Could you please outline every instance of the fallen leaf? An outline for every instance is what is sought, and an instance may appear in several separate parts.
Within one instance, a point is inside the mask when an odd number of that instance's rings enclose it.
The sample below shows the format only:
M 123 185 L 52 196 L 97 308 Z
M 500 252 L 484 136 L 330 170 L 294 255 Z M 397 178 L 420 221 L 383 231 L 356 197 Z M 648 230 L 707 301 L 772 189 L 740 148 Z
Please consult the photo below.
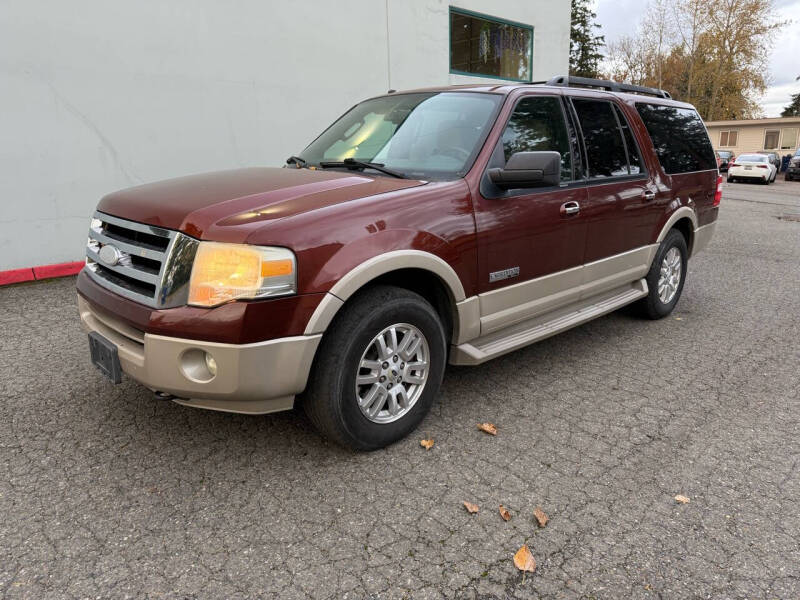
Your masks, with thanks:
M 686 504 L 690 502 L 690 500 L 688 497 L 679 494 L 674 497 L 675 501 L 682 504 Z
M 478 429 L 484 432 L 493 436 L 497 434 L 497 428 L 494 424 L 486 422 L 488 423 L 481 423 L 477 425 Z
M 540 528 L 545 527 L 549 519 L 548 516 L 544 513 L 540 507 L 534 508 L 533 514 L 537 521 Z
M 431 439 L 424 439 L 420 441 L 420 445 L 426 449 L 426 450 L 430 450 L 433 446 L 434 445 L 434 441 L 431 437 Z
M 463 504 L 467 511 L 471 514 L 477 513 L 479 510 L 479 506 L 475 504 L 465 501 L 463 501 Z
M 675 317 L 675 320 L 681 321 L 683 319 L 680 317 Z
M 508 521 L 512 518 L 508 510 L 502 505 L 499 506 L 499 512 L 501 517 L 504 521 Z
M 516 553 L 513 558 L 514 563 L 517 568 L 522 571 L 534 572 L 536 568 L 536 562 L 527 545 L 523 545 Z

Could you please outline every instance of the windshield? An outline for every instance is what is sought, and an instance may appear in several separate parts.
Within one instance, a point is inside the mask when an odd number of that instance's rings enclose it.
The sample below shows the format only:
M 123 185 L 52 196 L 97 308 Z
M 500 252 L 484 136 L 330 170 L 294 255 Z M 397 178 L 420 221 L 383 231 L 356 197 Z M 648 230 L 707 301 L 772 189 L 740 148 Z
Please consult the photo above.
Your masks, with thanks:
M 357 105 L 338 120 L 304 150 L 300 157 L 309 165 L 319 166 L 321 162 L 333 162 L 348 159 L 377 163 L 409 177 L 424 179 L 450 179 L 463 176 L 470 168 L 490 128 L 503 97 L 496 94 L 460 92 L 398 94 L 371 99 Z
M 718 154 L 720 157 L 725 159 L 730 158 L 731 154 L 731 152 L 727 151 L 718 151 Z
M 754 154 L 745 154 L 738 157 L 737 161 L 742 162 L 768 162 L 768 157 L 764 155 Z

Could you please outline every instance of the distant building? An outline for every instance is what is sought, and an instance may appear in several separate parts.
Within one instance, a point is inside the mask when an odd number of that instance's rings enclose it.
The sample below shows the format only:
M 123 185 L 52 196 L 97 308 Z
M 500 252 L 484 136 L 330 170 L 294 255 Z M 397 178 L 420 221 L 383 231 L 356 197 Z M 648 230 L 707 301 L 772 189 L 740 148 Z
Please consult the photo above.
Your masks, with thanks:
M 744 152 L 763 151 L 773 151 L 781 155 L 793 153 L 800 147 L 800 117 L 783 117 L 746 120 L 711 121 L 706 123 L 715 150 L 729 150 L 738 155 Z

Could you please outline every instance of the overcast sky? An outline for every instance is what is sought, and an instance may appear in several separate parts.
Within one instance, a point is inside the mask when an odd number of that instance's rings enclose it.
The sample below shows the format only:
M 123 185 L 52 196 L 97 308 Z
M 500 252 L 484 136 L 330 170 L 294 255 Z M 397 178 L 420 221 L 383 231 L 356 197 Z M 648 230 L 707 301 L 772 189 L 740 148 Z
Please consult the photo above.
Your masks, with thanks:
M 800 82 L 794 79 L 800 75 L 800 0 L 776 0 L 777 17 L 785 20 L 792 19 L 792 23 L 784 27 L 776 37 L 770 61 L 769 89 L 762 99 L 761 104 L 766 117 L 779 117 L 781 111 L 789 102 L 791 95 L 800 91 Z M 597 21 L 601 26 L 602 32 L 606 37 L 606 42 L 614 41 L 623 35 L 635 32 L 647 3 L 642 0 L 595 0 L 596 4 Z

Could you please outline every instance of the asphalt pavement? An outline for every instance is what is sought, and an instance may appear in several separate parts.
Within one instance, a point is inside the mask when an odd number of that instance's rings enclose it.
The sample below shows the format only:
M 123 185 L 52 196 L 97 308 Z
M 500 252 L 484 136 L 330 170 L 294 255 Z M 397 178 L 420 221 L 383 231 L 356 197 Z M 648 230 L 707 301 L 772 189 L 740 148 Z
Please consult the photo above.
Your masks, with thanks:
M 623 310 L 479 367 L 448 369 L 438 403 L 414 436 L 374 453 L 351 453 L 322 441 L 299 411 L 259 417 L 200 411 L 160 400 L 129 379 L 117 387 L 105 382 L 89 363 L 87 339 L 78 326 L 73 278 L 0 288 L 0 596 L 7 598 L 583 598 L 712 598 L 791 599 L 800 597 L 800 224 L 800 182 L 768 185 L 726 184 L 718 227 L 710 248 L 691 260 L 684 293 L 672 317 L 646 322 Z M 525 543 L 538 563 L 535 572 L 522 575 L 511 557 Z M 541 529 L 531 513 L 540 506 L 550 519 Z M 476 423 L 496 423 L 496 437 L 477 430 Z M 477 515 L 466 512 L 463 500 L 481 506 Z M 508 523 L 498 515 L 501 503 L 511 512 Z M 420 447 L 421 438 L 435 439 L 431 451 Z

